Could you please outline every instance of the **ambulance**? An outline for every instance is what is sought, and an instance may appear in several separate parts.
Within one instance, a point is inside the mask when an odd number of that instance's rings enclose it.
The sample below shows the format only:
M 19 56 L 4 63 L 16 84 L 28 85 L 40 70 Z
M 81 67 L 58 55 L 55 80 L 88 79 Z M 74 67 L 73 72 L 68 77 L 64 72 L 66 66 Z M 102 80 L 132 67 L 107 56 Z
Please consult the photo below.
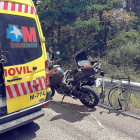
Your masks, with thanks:
M 45 39 L 43 35 L 36 9 L 32 1 L 33 0 L 0 0 L 0 134 L 7 131 L 25 124 L 34 120 L 44 115 L 42 108 L 47 106 L 49 104 L 51 91 L 49 84 L 49 76 L 47 55 L 45 45 Z

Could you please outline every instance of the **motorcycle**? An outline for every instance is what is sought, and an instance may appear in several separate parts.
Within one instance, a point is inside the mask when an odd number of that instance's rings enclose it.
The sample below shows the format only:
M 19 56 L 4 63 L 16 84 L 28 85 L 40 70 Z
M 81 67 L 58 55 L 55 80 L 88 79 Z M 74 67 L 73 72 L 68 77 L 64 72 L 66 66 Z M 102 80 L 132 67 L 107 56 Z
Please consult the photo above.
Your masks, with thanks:
M 65 97 L 65 96 L 69 96 L 73 98 L 74 99 L 79 99 L 83 105 L 84 104 L 87 107 L 93 108 L 98 104 L 99 100 L 98 96 L 99 94 L 95 89 L 90 86 L 96 85 L 95 84 L 96 78 L 93 76 L 98 73 L 101 68 L 101 61 L 96 61 L 90 62 L 87 58 L 85 51 L 81 51 L 83 52 L 78 53 L 75 58 L 78 69 L 68 70 L 64 72 L 60 66 L 61 65 L 53 65 L 55 64 L 51 62 L 50 65 L 50 69 L 49 73 L 50 77 L 50 86 L 52 90 L 52 94 L 51 96 L 52 98 L 55 94 L 55 92 L 56 90 L 58 94 L 62 94 L 63 95 L 62 102 Z

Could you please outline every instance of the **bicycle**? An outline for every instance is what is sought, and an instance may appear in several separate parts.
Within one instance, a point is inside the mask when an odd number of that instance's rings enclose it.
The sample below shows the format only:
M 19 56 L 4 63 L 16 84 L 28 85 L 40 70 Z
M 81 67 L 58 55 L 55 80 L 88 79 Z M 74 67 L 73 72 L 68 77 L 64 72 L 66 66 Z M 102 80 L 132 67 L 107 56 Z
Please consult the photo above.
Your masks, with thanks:
M 122 80 L 127 79 L 129 85 L 130 83 L 130 77 L 125 78 L 119 77 L 113 77 L 112 75 L 111 79 L 111 83 L 113 83 L 113 79 L 118 80 L 119 80 L 119 83 L 109 90 L 109 92 L 106 92 L 105 89 L 105 73 L 103 72 L 101 72 L 102 80 L 101 88 L 102 88 L 100 95 L 100 97 L 99 97 L 103 104 L 104 102 L 105 96 L 108 95 L 108 101 L 110 105 L 114 110 L 123 111 L 128 111 L 129 109 L 130 99 L 130 95 L 131 95 L 127 88 L 123 85 L 122 84 Z

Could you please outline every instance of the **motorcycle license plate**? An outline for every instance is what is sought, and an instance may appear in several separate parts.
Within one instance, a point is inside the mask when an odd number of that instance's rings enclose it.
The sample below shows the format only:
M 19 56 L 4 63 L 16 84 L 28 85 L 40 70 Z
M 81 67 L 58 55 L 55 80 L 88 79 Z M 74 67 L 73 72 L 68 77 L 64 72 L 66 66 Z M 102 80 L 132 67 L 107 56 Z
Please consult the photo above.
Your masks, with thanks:
M 99 87 L 100 87 L 101 84 L 98 78 L 97 78 L 94 83 L 94 86 Z

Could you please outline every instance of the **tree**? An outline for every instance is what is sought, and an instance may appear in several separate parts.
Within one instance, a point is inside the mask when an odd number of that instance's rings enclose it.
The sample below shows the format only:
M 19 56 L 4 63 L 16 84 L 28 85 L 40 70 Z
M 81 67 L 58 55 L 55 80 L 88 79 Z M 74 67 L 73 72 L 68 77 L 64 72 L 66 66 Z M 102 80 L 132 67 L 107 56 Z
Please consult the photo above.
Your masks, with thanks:
M 39 0 L 33 0 L 35 6 L 37 6 L 37 1 Z

